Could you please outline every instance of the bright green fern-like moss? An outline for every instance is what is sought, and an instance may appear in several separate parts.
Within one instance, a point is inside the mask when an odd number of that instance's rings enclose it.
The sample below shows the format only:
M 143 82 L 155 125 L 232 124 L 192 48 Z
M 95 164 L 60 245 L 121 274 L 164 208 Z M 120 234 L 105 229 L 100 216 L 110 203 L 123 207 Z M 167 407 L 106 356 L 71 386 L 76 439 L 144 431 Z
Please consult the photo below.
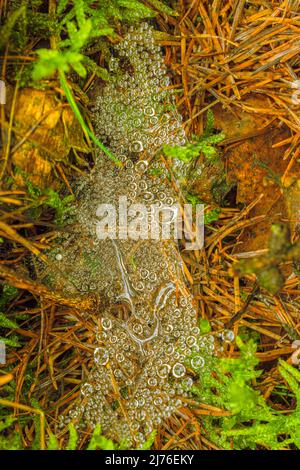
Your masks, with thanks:
M 300 448 L 300 371 L 281 360 L 278 369 L 281 375 L 292 392 L 296 403 L 295 410 L 288 415 L 283 414 L 272 404 L 267 403 L 262 395 L 253 384 L 262 373 L 255 368 L 260 364 L 256 354 L 256 344 L 252 339 L 245 344 L 238 336 L 237 343 L 240 350 L 240 358 L 222 359 L 213 356 L 207 359 L 205 367 L 195 371 L 199 374 L 199 382 L 193 387 L 193 392 L 200 402 L 212 405 L 227 411 L 226 416 L 219 417 L 211 416 L 202 418 L 203 432 L 217 445 L 225 449 L 256 449 L 263 448 L 273 450 L 285 448 Z

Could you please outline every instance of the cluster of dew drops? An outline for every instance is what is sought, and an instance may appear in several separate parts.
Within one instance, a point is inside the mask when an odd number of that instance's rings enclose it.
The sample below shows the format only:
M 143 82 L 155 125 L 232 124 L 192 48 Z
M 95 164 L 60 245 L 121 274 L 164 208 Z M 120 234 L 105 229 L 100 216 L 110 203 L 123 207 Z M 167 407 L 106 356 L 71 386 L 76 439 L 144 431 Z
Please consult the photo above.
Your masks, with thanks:
M 123 164 L 122 169 L 116 167 L 104 154 L 100 154 L 90 178 L 78 190 L 80 203 L 77 212 L 78 223 L 84 235 L 78 238 L 68 237 L 52 255 L 62 271 L 72 278 L 72 285 L 82 292 L 104 290 L 111 305 L 120 302 L 129 307 L 123 316 L 114 314 L 110 307 L 102 311 L 96 330 L 96 343 L 94 347 L 94 366 L 81 389 L 81 400 L 62 421 L 63 425 L 72 420 L 76 425 L 92 427 L 100 423 L 103 432 L 118 441 L 125 441 L 138 447 L 161 422 L 186 403 L 193 385 L 194 370 L 200 373 L 215 350 L 215 341 L 212 335 L 201 336 L 197 321 L 196 312 L 192 297 L 186 288 L 181 259 L 178 250 L 171 241 L 142 240 L 138 243 L 132 240 L 100 241 L 95 239 L 95 215 L 97 204 L 105 202 L 117 203 L 119 197 L 125 195 L 133 202 L 150 203 L 154 201 L 171 204 L 176 200 L 176 195 L 166 182 L 165 167 L 152 158 L 164 144 L 184 145 L 186 141 L 181 119 L 174 105 L 174 98 L 168 88 L 170 84 L 159 47 L 155 45 L 152 29 L 145 23 L 136 29 L 131 29 L 121 43 L 115 47 L 110 63 L 111 79 L 101 92 L 95 107 L 95 126 L 98 136 Z M 86 254 L 82 259 L 99 260 L 91 269 L 76 258 L 84 249 Z M 157 176 L 153 177 L 150 170 L 156 170 Z

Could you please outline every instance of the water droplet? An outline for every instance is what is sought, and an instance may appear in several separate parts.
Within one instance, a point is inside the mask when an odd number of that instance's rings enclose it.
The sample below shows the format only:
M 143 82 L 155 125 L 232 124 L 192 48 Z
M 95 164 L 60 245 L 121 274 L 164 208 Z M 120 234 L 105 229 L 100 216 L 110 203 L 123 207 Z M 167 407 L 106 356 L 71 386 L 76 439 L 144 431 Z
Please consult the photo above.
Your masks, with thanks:
M 167 324 L 166 326 L 165 324 L 164 331 L 168 334 L 172 333 L 172 332 L 174 328 L 172 324 Z
M 136 163 L 135 167 L 137 171 L 143 173 L 147 170 L 148 166 L 148 161 L 144 160 L 141 160 Z M 145 187 L 144 189 L 146 189 Z
M 141 409 L 143 410 L 139 410 L 138 414 L 137 412 L 137 417 L 138 421 L 142 421 L 145 420 L 147 415 L 145 410 Z
M 93 392 L 93 388 L 91 384 L 87 383 L 85 383 L 81 388 L 81 394 L 84 396 L 90 396 Z
M 188 378 L 183 379 L 182 384 L 186 389 L 190 389 L 193 385 L 193 379 L 190 377 L 186 377 Z
M 124 358 L 125 359 L 123 354 L 122 353 L 118 353 L 117 355 L 116 353 L 116 360 L 120 363 L 124 362 Z
M 139 397 L 138 403 L 139 407 L 143 407 L 145 404 L 145 400 L 142 396 L 140 399 Z
M 150 377 L 148 380 L 148 385 L 151 387 L 155 387 L 157 385 L 157 381 L 154 377 Z
M 221 336 L 224 342 L 229 343 L 233 342 L 235 338 L 234 332 L 231 330 L 224 330 L 226 331 L 222 332 L 222 336 Z
M 102 347 L 98 347 L 100 348 L 96 348 L 94 352 L 94 358 L 97 365 L 105 366 L 108 363 L 109 357 L 108 353 L 106 349 Z
M 154 116 L 155 112 L 154 108 L 150 107 L 151 106 L 146 106 L 144 109 L 144 114 L 147 116 Z
M 139 335 L 143 333 L 143 328 L 141 324 L 140 323 L 136 323 L 134 324 L 132 330 L 133 328 L 134 333 L 139 334 Z
M 196 343 L 196 338 L 193 336 L 189 336 L 186 341 L 187 346 L 189 347 L 193 347 Z
M 142 152 L 144 149 L 143 143 L 140 141 L 134 141 L 131 146 L 130 151 L 137 153 Z
M 171 367 L 167 364 L 163 364 L 157 368 L 157 375 L 161 378 L 163 379 L 167 377 L 170 371 Z
M 106 330 L 110 330 L 112 327 L 112 323 L 111 319 L 106 318 L 102 318 L 101 323 L 103 329 Z
M 200 328 L 196 327 L 193 327 L 191 331 L 192 334 L 196 336 L 198 336 L 200 333 Z
M 149 273 L 148 269 L 141 269 L 140 272 L 142 279 L 146 279 L 149 275 Z
M 198 355 L 196 356 L 194 356 L 191 360 L 191 364 L 192 368 L 197 369 L 204 367 L 205 363 L 205 361 L 203 357 Z

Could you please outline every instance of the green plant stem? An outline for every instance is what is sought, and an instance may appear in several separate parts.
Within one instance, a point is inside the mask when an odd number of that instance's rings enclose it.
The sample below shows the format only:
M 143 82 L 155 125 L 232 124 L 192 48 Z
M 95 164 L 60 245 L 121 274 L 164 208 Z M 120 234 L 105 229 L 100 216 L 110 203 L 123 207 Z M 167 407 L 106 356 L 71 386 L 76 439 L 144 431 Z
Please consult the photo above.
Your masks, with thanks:
M 56 13 L 56 0 L 49 0 L 49 6 L 48 8 L 49 14 L 51 17 L 55 17 Z M 57 49 L 57 45 L 59 41 L 59 36 L 56 34 L 52 34 L 50 38 L 50 43 L 51 49 L 55 50 Z
M 86 124 L 84 119 L 82 116 L 74 98 L 67 82 L 66 76 L 61 69 L 59 72 L 59 77 L 62 88 L 69 103 L 75 115 L 83 129 L 90 138 L 116 165 L 121 166 L 121 162 L 100 142 Z

